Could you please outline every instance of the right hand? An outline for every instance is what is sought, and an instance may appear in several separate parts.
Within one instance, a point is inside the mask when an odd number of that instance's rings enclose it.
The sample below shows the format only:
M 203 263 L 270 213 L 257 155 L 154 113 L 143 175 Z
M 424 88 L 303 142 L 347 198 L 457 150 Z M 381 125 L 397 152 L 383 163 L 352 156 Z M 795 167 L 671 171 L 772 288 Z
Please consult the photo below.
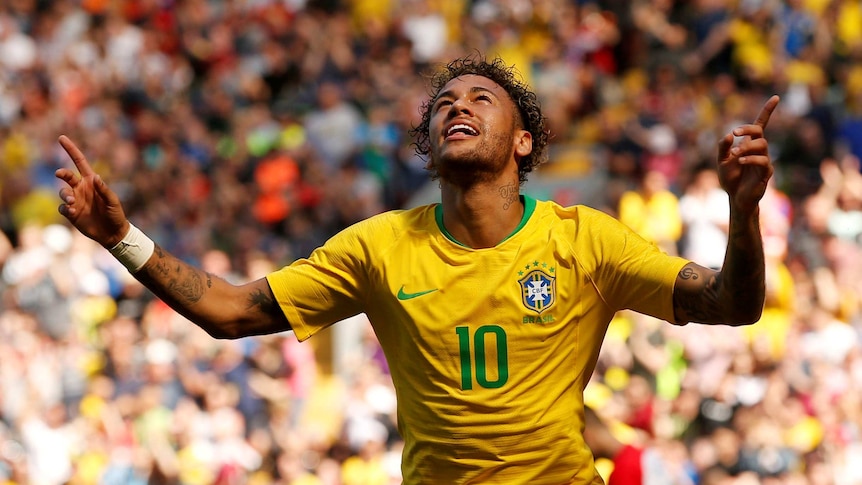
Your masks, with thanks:
M 764 132 L 771 116 L 779 102 L 779 97 L 775 95 L 767 100 L 753 124 L 739 126 L 719 140 L 718 148 L 718 175 L 722 187 L 730 197 L 731 207 L 741 209 L 745 212 L 750 212 L 756 209 L 764 195 L 770 179 L 774 172 Z M 733 145 L 735 137 L 744 137 L 737 147 Z
M 77 172 L 67 168 L 59 168 L 54 175 L 68 185 L 58 192 L 63 203 L 59 207 L 59 211 L 76 228 L 83 234 L 109 249 L 121 241 L 130 228 L 118 196 L 107 185 L 99 175 L 95 173 L 79 148 L 66 135 L 61 135 L 58 140 L 77 168 Z

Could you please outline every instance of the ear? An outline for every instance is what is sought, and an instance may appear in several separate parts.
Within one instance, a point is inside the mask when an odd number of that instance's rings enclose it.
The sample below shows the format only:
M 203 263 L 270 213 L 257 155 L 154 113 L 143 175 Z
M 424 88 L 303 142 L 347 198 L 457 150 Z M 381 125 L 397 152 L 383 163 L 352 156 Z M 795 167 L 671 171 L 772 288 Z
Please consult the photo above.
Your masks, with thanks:
M 532 134 L 526 130 L 518 129 L 515 133 L 514 146 L 515 154 L 519 157 L 527 157 L 532 151 Z

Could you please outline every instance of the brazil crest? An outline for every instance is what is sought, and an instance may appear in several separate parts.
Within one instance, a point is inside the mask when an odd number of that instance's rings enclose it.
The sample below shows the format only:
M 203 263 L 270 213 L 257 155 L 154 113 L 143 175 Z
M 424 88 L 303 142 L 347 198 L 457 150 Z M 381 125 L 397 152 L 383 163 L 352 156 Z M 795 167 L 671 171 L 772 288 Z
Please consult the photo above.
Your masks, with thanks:
M 540 269 L 534 269 L 518 280 L 521 289 L 522 297 L 522 303 L 527 309 L 541 313 L 554 305 L 556 298 L 556 292 L 555 277 L 548 274 L 544 271 Z

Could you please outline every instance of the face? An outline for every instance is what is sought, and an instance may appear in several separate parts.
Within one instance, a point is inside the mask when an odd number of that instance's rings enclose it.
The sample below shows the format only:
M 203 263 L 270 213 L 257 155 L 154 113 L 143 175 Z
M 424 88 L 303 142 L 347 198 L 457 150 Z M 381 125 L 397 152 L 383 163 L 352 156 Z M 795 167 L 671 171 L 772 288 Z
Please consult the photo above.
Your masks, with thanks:
M 443 180 L 454 181 L 461 180 L 464 175 L 483 178 L 494 178 L 509 169 L 517 176 L 517 159 L 529 154 L 532 149 L 532 140 L 529 132 L 520 128 L 517 119 L 517 109 L 505 90 L 490 79 L 476 75 L 465 75 L 452 80 L 445 85 L 433 104 L 430 122 L 431 161 Z

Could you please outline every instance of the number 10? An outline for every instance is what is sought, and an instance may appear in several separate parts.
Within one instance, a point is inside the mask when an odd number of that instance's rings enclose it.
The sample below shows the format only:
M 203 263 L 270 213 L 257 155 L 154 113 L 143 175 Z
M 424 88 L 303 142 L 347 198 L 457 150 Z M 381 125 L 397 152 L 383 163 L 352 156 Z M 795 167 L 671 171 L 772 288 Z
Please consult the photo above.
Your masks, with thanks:
M 493 389 L 502 387 L 508 381 L 508 373 L 507 341 L 504 329 L 496 325 L 486 325 L 478 328 L 473 335 L 473 347 L 475 351 L 475 361 L 476 369 L 475 378 L 478 385 L 484 388 Z M 456 327 L 456 333 L 459 339 L 459 348 L 461 367 L 461 382 L 462 390 L 471 390 L 473 386 L 472 363 L 470 343 L 470 332 L 469 327 Z M 488 380 L 486 358 L 485 338 L 487 334 L 494 334 L 496 342 L 498 375 L 496 380 L 492 381 Z

